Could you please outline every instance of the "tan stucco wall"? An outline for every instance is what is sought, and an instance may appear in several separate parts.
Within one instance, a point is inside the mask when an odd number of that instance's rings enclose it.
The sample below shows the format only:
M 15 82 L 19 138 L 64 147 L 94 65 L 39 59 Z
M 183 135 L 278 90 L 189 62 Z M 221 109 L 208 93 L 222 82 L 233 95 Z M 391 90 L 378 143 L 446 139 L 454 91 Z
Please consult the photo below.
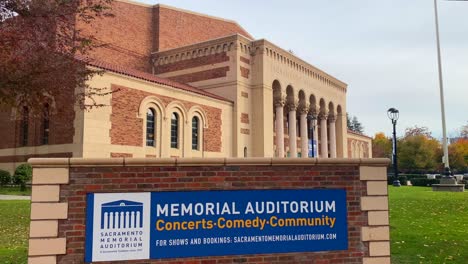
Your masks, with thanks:
M 228 66 L 229 70 L 226 77 L 199 81 L 190 83 L 191 85 L 227 98 L 234 102 L 233 115 L 233 134 L 232 143 L 234 156 L 243 156 L 244 148 L 247 147 L 248 157 L 271 157 L 275 156 L 273 137 L 274 126 L 273 115 L 273 94 L 272 87 L 273 81 L 278 80 L 281 85 L 283 95 L 286 95 L 286 86 L 291 85 L 294 89 L 294 95 L 297 100 L 300 89 L 304 92 L 308 103 L 310 95 L 315 95 L 318 109 L 320 100 L 323 99 L 327 108 L 329 103 L 333 103 L 336 115 L 338 106 L 341 106 L 341 113 L 346 113 L 346 93 L 347 85 L 286 51 L 265 40 L 252 41 L 239 35 L 234 35 L 167 51 L 155 53 L 157 59 L 156 68 L 161 63 L 165 65 L 179 62 L 184 54 L 191 54 L 196 53 L 197 58 L 211 55 L 217 52 L 226 52 L 229 57 L 229 61 L 158 74 L 161 77 L 171 77 L 192 72 L 198 72 Z M 337 147 L 337 157 L 347 157 L 346 122 L 344 115 L 338 115 L 336 123 Z M 242 114 L 249 114 L 249 124 L 241 122 Z M 248 78 L 242 74 L 241 67 L 249 70 Z
M 349 157 L 352 158 L 372 158 L 372 138 L 362 135 L 348 131 L 347 136 L 348 141 L 350 141 L 350 145 L 348 145 L 348 150 L 346 151 L 350 154 Z
M 145 81 L 115 73 L 108 72 L 101 76 L 97 76 L 91 80 L 90 85 L 97 87 L 109 87 L 113 84 L 154 94 L 157 99 L 157 95 L 175 98 L 179 100 L 193 102 L 197 104 L 204 105 L 221 109 L 222 113 L 222 147 L 221 152 L 195 151 L 191 150 L 191 141 L 190 122 L 191 118 L 189 109 L 183 109 L 181 114 L 186 116 L 185 120 L 189 120 L 183 126 L 181 131 L 182 139 L 180 143 L 184 145 L 178 149 L 174 149 L 170 148 L 170 112 L 174 110 L 177 105 L 177 100 L 170 104 L 164 109 L 165 113 L 162 122 L 159 126 L 161 133 L 162 140 L 158 147 L 147 147 L 142 141 L 142 147 L 138 146 L 116 145 L 111 144 L 111 140 L 109 132 L 111 128 L 111 124 L 110 117 L 112 112 L 111 99 L 112 95 L 108 95 L 103 97 L 98 98 L 98 102 L 109 106 L 96 109 L 89 112 L 85 112 L 84 125 L 85 126 L 84 133 L 83 156 L 87 158 L 110 157 L 110 153 L 126 153 L 131 154 L 135 157 L 146 157 L 147 155 L 161 157 L 169 157 L 173 156 L 182 157 L 228 157 L 232 156 L 231 132 L 232 122 L 232 103 L 184 91 L 174 88 Z M 133 113 L 144 119 L 146 115 L 141 115 L 141 113 Z

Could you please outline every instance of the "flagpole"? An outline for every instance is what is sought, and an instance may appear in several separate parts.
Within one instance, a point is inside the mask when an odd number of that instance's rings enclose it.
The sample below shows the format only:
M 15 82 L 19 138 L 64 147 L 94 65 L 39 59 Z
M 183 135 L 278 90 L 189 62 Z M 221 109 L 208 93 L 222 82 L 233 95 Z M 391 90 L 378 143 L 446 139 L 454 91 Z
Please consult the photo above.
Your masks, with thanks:
M 444 102 L 443 79 L 442 75 L 441 52 L 440 48 L 439 27 L 438 19 L 437 0 L 434 0 L 435 21 L 436 31 L 437 52 L 438 64 L 438 73 L 440 93 L 441 112 L 442 118 L 443 140 L 443 152 L 444 154 L 443 159 L 444 167 L 446 175 L 444 176 L 450 176 L 451 173 L 450 170 L 448 151 L 447 139 L 446 132 L 445 107 Z

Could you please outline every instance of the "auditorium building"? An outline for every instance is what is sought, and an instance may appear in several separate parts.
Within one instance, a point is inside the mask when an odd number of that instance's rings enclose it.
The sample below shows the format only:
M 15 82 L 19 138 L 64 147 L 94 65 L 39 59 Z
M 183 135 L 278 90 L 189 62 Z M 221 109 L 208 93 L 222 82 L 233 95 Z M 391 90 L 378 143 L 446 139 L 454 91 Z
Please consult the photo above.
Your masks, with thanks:
M 91 33 L 104 45 L 90 53 L 89 67 L 104 70 L 104 75 L 94 77 L 89 81 L 91 86 L 112 89 L 113 93 L 95 99 L 107 106 L 85 112 L 73 103 L 73 91 L 66 91 L 44 110 L 49 112 L 48 118 L 35 118 L 28 116 L 28 108 L 0 112 L 0 168 L 11 170 L 31 157 L 78 157 L 93 158 L 126 157 L 142 158 L 187 157 L 287 157 L 350 158 L 371 157 L 371 138 L 348 131 L 346 123 L 347 100 L 347 84 L 265 39 L 256 39 L 236 22 L 163 5 L 149 5 L 122 0 L 115 0 L 112 5 L 114 17 L 99 18 L 90 25 L 77 25 Z

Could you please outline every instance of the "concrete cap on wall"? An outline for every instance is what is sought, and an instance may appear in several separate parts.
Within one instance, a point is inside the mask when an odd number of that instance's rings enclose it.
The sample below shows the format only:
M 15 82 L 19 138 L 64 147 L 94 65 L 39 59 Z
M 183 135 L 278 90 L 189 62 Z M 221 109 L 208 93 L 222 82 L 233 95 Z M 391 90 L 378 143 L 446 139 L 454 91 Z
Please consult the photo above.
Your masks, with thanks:
M 386 158 L 369 158 L 357 159 L 335 158 L 319 159 L 321 158 L 263 158 L 258 157 L 254 158 L 32 158 L 27 161 L 34 167 L 75 167 L 104 166 L 221 166 L 244 165 L 259 165 L 272 166 L 279 165 L 324 166 L 338 166 L 343 165 L 366 166 L 387 166 L 391 161 Z

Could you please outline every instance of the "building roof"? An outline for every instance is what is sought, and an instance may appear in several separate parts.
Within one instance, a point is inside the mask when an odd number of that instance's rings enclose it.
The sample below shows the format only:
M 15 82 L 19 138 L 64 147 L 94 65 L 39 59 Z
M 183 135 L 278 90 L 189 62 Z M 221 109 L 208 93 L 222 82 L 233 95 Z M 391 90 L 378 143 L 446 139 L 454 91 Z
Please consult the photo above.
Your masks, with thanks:
M 95 60 L 84 56 L 76 55 L 76 59 L 86 62 L 89 65 L 103 70 L 112 72 L 143 80 L 154 83 L 164 85 L 181 90 L 201 95 L 220 100 L 233 103 L 232 101 L 220 96 L 189 85 L 177 82 L 164 78 L 158 77 L 149 73 L 144 72 L 133 69 L 115 65 L 101 61 Z

